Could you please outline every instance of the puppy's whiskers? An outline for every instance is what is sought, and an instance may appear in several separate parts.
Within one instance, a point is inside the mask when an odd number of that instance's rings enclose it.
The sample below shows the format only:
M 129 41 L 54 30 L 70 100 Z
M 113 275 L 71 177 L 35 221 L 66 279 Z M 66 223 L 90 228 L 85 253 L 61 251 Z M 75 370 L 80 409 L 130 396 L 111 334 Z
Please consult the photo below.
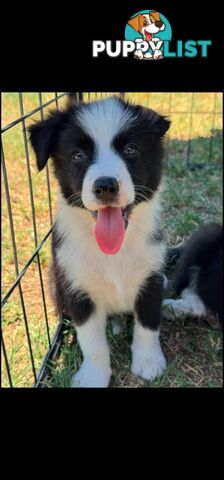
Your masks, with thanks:
M 150 188 L 144 185 L 139 185 L 135 184 L 134 186 L 136 189 L 137 190 L 141 191 L 141 190 L 145 191 L 144 190 L 148 191 L 153 194 L 157 193 Z
M 73 206 L 78 207 L 83 207 L 82 196 L 81 198 L 81 193 L 75 193 L 71 195 L 66 199 L 69 204 L 73 207 Z

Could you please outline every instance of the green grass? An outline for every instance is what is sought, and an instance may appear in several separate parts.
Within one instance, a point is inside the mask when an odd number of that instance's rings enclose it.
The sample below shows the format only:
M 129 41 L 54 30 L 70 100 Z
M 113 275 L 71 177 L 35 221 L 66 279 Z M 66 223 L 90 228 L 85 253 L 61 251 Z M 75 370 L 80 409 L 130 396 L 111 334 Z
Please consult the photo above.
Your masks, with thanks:
M 193 95 L 189 93 L 140 93 L 132 93 L 125 96 L 134 102 L 143 104 L 170 116 L 172 123 L 167 139 L 165 161 L 165 188 L 163 194 L 163 221 L 166 229 L 168 242 L 173 245 L 178 243 L 201 225 L 214 221 L 222 221 L 222 168 L 222 153 L 222 94 L 198 93 Z M 111 387 L 183 387 L 222 386 L 221 333 L 213 330 L 204 322 L 187 321 L 163 322 L 161 333 L 163 347 L 168 363 L 168 368 L 162 377 L 150 384 L 130 374 L 130 347 L 132 335 L 132 319 L 125 320 L 120 336 L 113 336 L 110 324 L 107 331 L 108 339 L 110 344 L 113 373 Z M 29 191 L 26 169 L 26 162 L 21 125 L 20 124 L 3 134 L 3 144 L 10 191 L 18 256 L 19 270 L 21 270 L 35 249 Z M 14 387 L 30 387 L 33 383 L 33 379 L 20 299 L 18 289 L 16 289 L 3 309 L 2 326 Z M 24 297 L 36 368 L 39 369 L 48 347 L 37 261 L 29 268 L 21 283 Z M 51 373 L 47 386 L 68 387 L 72 375 L 80 365 L 82 356 L 73 330 L 69 326 L 60 355 L 55 363 L 50 366 Z M 38 241 L 42 240 L 50 225 L 48 200 L 46 186 L 46 172 L 37 173 L 34 156 L 29 147 L 38 236 Z M 4 186 L 2 184 L 2 296 L 4 296 L 15 279 L 15 273 L 9 223 Z M 47 271 L 51 255 L 50 238 L 40 253 L 40 257 L 51 337 L 57 325 L 57 318 L 47 288 Z M 5 93 L 2 97 L 2 126 L 6 125 L 16 119 L 20 114 L 17 94 Z M 24 112 L 29 112 L 38 106 L 38 93 L 24 93 Z M 53 212 L 56 208 L 57 186 L 50 170 Z M 187 158 L 189 163 L 206 164 L 215 168 L 192 170 L 186 168 Z M 8 382 L 3 359 L 2 380 L 3 386 L 8 387 Z M 43 93 L 43 102 L 53 99 L 54 93 Z M 39 112 L 26 122 L 27 127 L 33 119 L 40 118 Z M 61 99 L 58 105 L 63 106 L 65 100 Z M 95 94 L 90 94 L 90 100 L 95 99 Z M 212 135 L 212 148 L 210 141 Z M 14 173 L 21 171 L 20 175 Z
M 132 319 L 128 317 L 123 319 L 123 326 L 121 332 L 118 336 L 113 336 L 111 324 L 109 323 L 107 329 L 107 336 L 111 354 L 111 362 L 113 373 L 110 387 L 154 388 L 199 387 L 222 387 L 222 336 L 220 332 L 213 330 L 203 321 L 183 320 L 177 320 L 170 322 L 163 322 L 161 330 L 161 337 L 162 345 L 168 364 L 167 368 L 162 377 L 151 382 L 145 381 L 132 375 L 130 371 L 131 363 L 130 344 L 131 346 L 133 326 Z M 50 370 L 51 374 L 47 384 L 50 387 L 69 387 L 72 376 L 79 367 L 82 360 L 82 355 L 79 347 L 76 341 L 76 336 L 74 331 L 71 327 L 69 334 L 66 334 L 60 356 L 57 361 L 52 364 Z

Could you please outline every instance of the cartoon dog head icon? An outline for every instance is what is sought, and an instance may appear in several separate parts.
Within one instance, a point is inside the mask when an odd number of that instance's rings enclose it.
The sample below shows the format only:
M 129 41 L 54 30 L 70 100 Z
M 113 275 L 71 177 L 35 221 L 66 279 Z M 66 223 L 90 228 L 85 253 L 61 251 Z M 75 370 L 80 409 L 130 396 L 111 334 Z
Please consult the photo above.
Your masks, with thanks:
M 136 50 L 134 53 L 134 57 L 138 59 L 156 59 L 164 57 L 161 48 L 163 41 L 159 38 L 153 35 L 163 31 L 166 27 L 160 16 L 160 12 L 150 11 L 147 13 L 140 13 L 135 16 L 128 21 L 128 24 L 136 33 L 141 35 L 141 38 L 135 39 L 136 46 Z
M 147 14 L 139 14 L 129 20 L 128 23 L 135 31 L 140 33 L 143 37 L 144 40 L 148 41 L 152 40 L 154 34 L 164 30 L 165 26 L 162 20 L 161 20 L 159 12 L 152 11 Z

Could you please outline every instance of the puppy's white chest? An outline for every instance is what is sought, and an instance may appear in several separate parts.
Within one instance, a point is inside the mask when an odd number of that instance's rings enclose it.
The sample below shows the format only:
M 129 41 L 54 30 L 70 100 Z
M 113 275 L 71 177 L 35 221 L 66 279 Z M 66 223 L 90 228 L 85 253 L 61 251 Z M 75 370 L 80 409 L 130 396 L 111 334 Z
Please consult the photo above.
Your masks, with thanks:
M 110 256 L 106 255 L 99 251 L 93 242 L 91 241 L 87 249 L 85 244 L 76 250 L 70 244 L 65 241 L 59 249 L 57 255 L 60 264 L 65 271 L 73 290 L 80 289 L 87 293 L 95 303 L 99 305 L 109 313 L 132 310 L 134 305 L 135 300 L 141 286 L 146 278 L 161 265 L 162 256 L 161 246 L 156 245 L 152 246 L 143 241 L 130 245 L 130 243 L 124 244 L 118 254 Z
M 75 220 L 71 211 L 67 209 L 66 215 L 60 215 L 57 224 L 58 233 L 63 238 L 63 242 L 57 248 L 56 254 L 58 263 L 70 284 L 71 292 L 80 290 L 88 294 L 94 302 L 108 313 L 113 313 L 133 310 L 135 300 L 144 281 L 154 272 L 158 272 L 163 263 L 165 248 L 164 243 L 149 243 L 149 232 L 153 229 L 154 219 L 147 206 L 139 206 L 137 221 L 133 215 L 120 250 L 116 255 L 106 255 L 100 251 L 93 233 L 93 221 L 89 221 L 88 213 L 76 211 Z M 140 216 L 142 211 L 142 219 Z
M 128 256 L 125 248 L 121 250 L 120 255 L 112 256 L 105 256 L 100 263 L 96 257 L 95 262 L 92 262 L 92 278 L 86 279 L 85 277 L 84 282 L 92 298 L 104 305 L 107 311 L 112 313 L 118 311 L 132 310 L 135 298 L 141 284 L 147 276 L 149 269 L 146 263 L 147 256 L 143 254 L 137 256 L 135 251 L 132 257 Z

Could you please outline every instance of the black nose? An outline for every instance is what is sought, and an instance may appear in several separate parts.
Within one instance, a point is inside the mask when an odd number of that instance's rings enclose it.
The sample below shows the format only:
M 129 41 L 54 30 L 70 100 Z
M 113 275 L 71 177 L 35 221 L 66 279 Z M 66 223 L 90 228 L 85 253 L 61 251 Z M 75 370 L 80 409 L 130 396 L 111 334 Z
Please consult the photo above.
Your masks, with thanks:
M 119 186 L 117 180 L 113 177 L 109 177 L 104 176 L 97 178 L 94 183 L 92 189 L 97 199 L 98 199 L 104 202 L 108 202 L 113 200 L 115 199 L 117 195 L 119 190 Z

